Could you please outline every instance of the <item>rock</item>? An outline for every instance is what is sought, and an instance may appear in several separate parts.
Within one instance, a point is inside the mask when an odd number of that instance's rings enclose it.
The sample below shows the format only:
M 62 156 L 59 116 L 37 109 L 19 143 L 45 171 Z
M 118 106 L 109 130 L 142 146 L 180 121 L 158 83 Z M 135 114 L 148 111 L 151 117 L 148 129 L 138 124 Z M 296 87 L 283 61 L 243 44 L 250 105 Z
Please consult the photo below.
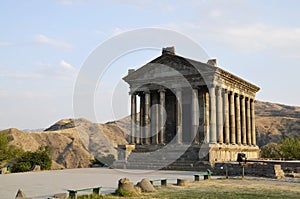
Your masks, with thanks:
M 19 189 L 16 195 L 15 199 L 25 199 L 26 197 L 24 192 L 20 189 Z
M 152 184 L 151 183 L 149 179 L 145 178 L 146 179 L 142 179 L 140 183 L 139 181 L 137 184 L 137 187 L 140 187 L 143 193 L 144 192 L 155 192 L 156 190 Z
M 41 171 L 41 166 L 39 165 L 34 165 L 34 168 L 33 166 L 32 171 Z
M 123 178 L 118 181 L 118 189 L 115 191 L 120 195 L 125 196 L 129 196 L 138 195 L 138 191 L 135 187 L 133 183 L 127 178 Z
M 177 179 L 177 185 L 180 186 L 187 186 L 188 184 L 188 180 L 184 179 Z

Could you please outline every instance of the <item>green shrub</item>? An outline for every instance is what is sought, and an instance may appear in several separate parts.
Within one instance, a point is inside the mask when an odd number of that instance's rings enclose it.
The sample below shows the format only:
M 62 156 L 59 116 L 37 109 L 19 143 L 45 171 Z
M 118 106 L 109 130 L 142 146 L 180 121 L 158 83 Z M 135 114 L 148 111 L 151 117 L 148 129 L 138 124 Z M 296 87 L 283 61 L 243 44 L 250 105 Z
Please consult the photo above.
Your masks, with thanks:
M 8 136 L 7 131 L 1 131 L 0 134 L 0 163 L 4 161 L 10 161 L 11 159 L 20 157 L 24 152 L 22 149 L 12 145 L 9 145 L 10 140 Z
M 40 149 L 34 152 L 30 152 L 30 151 L 24 153 L 21 157 L 17 158 L 16 162 L 12 167 L 12 172 L 24 172 L 32 170 L 32 169 L 35 165 L 39 165 L 41 168 L 41 170 L 47 170 L 51 169 L 51 167 L 52 161 L 50 156 L 50 152 L 48 148 L 40 148 Z
M 261 157 L 266 158 L 276 158 L 295 159 L 300 160 L 300 152 L 299 154 L 300 148 L 300 138 L 298 137 L 290 137 L 292 138 L 287 138 L 283 139 L 278 143 L 271 143 L 261 148 Z

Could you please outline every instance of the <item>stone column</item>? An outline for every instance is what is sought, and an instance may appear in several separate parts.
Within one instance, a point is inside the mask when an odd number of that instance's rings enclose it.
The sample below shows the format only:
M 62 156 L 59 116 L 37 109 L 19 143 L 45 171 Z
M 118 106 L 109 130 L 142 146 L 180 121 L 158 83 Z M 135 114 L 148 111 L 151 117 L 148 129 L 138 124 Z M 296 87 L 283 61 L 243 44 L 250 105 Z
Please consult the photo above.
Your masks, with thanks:
M 160 99 L 160 141 L 159 139 L 160 143 L 160 144 L 164 144 L 165 128 L 165 113 L 164 115 L 165 111 L 165 91 L 164 89 L 160 89 L 159 91 Z
M 251 136 L 252 140 L 252 145 L 256 146 L 256 136 L 255 121 L 255 107 L 254 100 L 255 99 L 251 100 L 250 104 L 251 114 L 251 124 L 252 138 Z
M 236 124 L 236 141 L 238 145 L 241 145 L 241 127 L 240 112 L 240 100 L 239 95 L 238 93 L 235 97 L 235 108 Z
M 209 92 L 205 91 L 204 96 L 204 130 L 205 142 L 208 143 L 210 142 L 210 127 L 209 122 L 210 120 L 209 121 L 210 113 L 209 115 L 210 108 L 209 103 L 210 105 L 209 99 L 210 101 Z
M 182 143 L 182 93 L 181 89 L 177 89 L 176 91 L 177 103 L 176 105 L 177 109 L 177 115 L 176 119 L 177 129 L 176 128 L 177 132 L 177 143 L 180 144 Z
M 217 137 L 218 143 L 222 144 L 224 142 L 223 139 L 223 108 L 222 103 L 223 105 L 222 100 L 222 88 L 220 87 L 218 87 L 217 92 L 217 125 L 218 139 Z
M 247 145 L 247 141 L 246 137 L 247 139 L 246 132 L 246 115 L 245 102 L 245 98 L 246 97 L 242 96 L 241 101 L 241 110 L 242 114 L 241 116 L 242 120 L 241 118 L 242 135 L 242 143 L 243 145 Z
M 156 94 L 156 98 L 155 111 L 155 140 L 153 144 L 157 144 L 155 145 L 159 144 L 159 130 L 160 132 L 159 125 L 159 108 L 158 104 L 159 100 L 159 96 L 160 95 Z
M 250 98 L 247 98 L 246 101 L 246 117 L 247 123 L 246 127 L 247 131 L 247 143 L 248 145 L 252 145 L 251 136 L 251 120 L 250 105 Z
M 152 91 L 150 96 L 151 100 L 150 99 L 151 103 L 151 126 L 150 124 L 151 128 L 150 134 L 151 140 L 151 144 L 157 145 L 158 144 L 158 140 L 159 124 L 158 125 L 159 119 L 158 100 L 158 95 L 156 91 Z
M 210 89 L 210 143 L 216 143 L 216 101 L 215 88 L 213 85 Z
M 230 128 L 231 140 L 230 138 L 231 144 L 236 144 L 236 136 L 235 119 L 235 113 L 234 98 L 234 94 L 232 91 L 230 94 Z
M 137 137 L 136 134 L 136 96 L 133 92 L 131 95 L 131 133 L 129 143 L 134 144 L 135 144 L 135 138 Z
M 139 136 L 138 141 L 139 139 L 139 144 L 143 144 L 144 142 L 143 136 L 144 134 L 144 117 L 145 119 L 144 115 L 145 99 L 145 95 L 142 93 L 138 94 L 140 95 L 140 125 Z
M 145 120 L 145 135 L 144 133 L 145 140 L 145 144 L 150 144 L 150 120 L 149 116 L 150 106 L 150 91 L 145 91 L 145 114 L 144 112 Z
M 225 125 L 224 123 L 225 139 L 225 143 L 228 144 L 230 143 L 230 138 L 229 121 L 229 110 L 228 97 L 228 93 L 227 88 L 224 92 L 223 100 L 224 106 L 224 121 Z
M 197 89 L 193 89 L 192 94 L 192 105 L 191 109 L 192 117 L 192 136 L 191 140 L 193 140 L 193 143 L 196 144 L 198 142 L 197 137 L 199 136 L 197 136 L 199 124 L 199 114 L 198 97 L 198 91 Z

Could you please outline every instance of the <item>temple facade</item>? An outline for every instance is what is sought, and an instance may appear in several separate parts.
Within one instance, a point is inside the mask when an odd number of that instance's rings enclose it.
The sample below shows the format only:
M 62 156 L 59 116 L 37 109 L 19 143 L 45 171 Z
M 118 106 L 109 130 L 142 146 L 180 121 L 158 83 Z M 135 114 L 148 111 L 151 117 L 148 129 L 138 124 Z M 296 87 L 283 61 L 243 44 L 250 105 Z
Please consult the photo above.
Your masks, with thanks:
M 235 161 L 237 153 L 241 152 L 246 153 L 248 158 L 259 158 L 259 149 L 256 143 L 255 114 L 254 103 L 255 105 L 255 96 L 259 89 L 258 87 L 218 67 L 216 59 L 211 59 L 204 63 L 176 55 L 174 47 L 162 48 L 162 55 L 136 70 L 130 69 L 127 76 L 123 78 L 130 85 L 131 105 L 131 133 L 128 140 L 130 145 L 122 147 L 127 152 L 122 158 L 126 161 L 130 160 L 130 154 L 135 152 L 151 150 L 160 150 L 166 146 L 170 145 L 174 149 L 186 146 L 186 153 L 190 153 L 184 156 L 180 154 L 179 158 L 185 157 L 185 161 L 194 162 L 205 161 L 211 164 L 216 162 L 231 161 Z M 191 148 L 198 149 L 197 154 L 193 156 L 194 152 L 191 152 Z

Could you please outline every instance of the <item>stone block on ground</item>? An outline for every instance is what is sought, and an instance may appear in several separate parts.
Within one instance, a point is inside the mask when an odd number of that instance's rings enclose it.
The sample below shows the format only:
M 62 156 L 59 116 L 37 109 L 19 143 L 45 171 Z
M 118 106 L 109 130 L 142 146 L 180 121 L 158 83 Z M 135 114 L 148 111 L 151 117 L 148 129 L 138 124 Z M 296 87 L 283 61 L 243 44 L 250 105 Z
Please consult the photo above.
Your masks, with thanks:
M 145 178 L 146 179 L 143 179 L 139 182 L 137 183 L 137 187 L 140 187 L 143 193 L 144 192 L 155 192 L 156 190 L 152 184 L 151 183 L 149 179 Z
M 120 194 L 121 193 L 127 194 L 122 196 L 131 195 L 138 195 L 139 193 L 139 189 L 135 187 L 133 183 L 127 178 L 123 178 L 118 181 L 118 188 L 116 192 Z
M 184 179 L 177 179 L 177 185 L 180 186 L 187 186 L 188 184 L 188 180 Z

